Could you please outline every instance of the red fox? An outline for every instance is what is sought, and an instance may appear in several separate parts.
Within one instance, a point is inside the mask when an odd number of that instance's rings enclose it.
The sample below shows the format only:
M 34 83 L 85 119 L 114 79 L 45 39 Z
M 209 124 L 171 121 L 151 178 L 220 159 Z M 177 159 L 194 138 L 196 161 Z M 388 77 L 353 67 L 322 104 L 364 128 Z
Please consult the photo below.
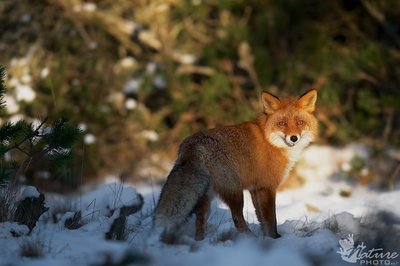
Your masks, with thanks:
M 256 213 L 264 234 L 273 238 L 278 238 L 275 204 L 276 192 L 278 186 L 288 174 L 298 159 L 301 151 L 317 136 L 318 130 L 317 120 L 313 114 L 317 97 L 317 91 L 313 88 L 298 98 L 292 97 L 281 99 L 268 92 L 262 92 L 261 96 L 264 112 L 254 120 L 235 125 L 219 127 L 199 132 L 185 139 L 180 145 L 177 159 L 162 189 L 159 200 L 154 213 L 154 225 L 164 229 L 162 238 L 166 242 L 176 239 L 176 232 L 190 214 L 194 212 L 196 216 L 196 228 L 195 239 L 200 240 L 204 239 L 205 227 L 210 209 L 210 204 L 214 195 L 218 194 L 230 209 L 235 227 L 240 232 L 250 232 L 243 215 L 243 190 L 249 190 Z

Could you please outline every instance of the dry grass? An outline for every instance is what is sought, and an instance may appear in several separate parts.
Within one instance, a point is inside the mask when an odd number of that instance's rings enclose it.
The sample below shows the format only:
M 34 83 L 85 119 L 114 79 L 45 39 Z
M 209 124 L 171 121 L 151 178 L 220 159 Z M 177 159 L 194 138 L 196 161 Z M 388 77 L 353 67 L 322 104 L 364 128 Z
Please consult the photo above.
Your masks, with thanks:
M 12 189 L 10 185 L 6 185 L 1 187 L 0 188 L 0 203 L 1 201 L 0 208 L 0 222 L 3 222 L 10 221 L 13 219 L 16 209 L 15 198 L 16 200 L 16 194 L 17 194 L 15 189 Z
M 114 240 L 123 241 L 127 239 L 126 226 L 126 216 L 120 215 L 119 217 L 114 220 L 111 226 L 109 231 L 105 234 L 105 238 L 110 240 Z
M 61 199 L 53 200 L 52 205 L 49 210 L 49 216 L 53 223 L 58 223 L 63 215 L 68 212 L 74 212 L 78 209 L 77 208 L 73 202 L 69 199 L 63 199 L 65 198 Z
M 27 225 L 31 232 L 35 226 L 41 215 L 49 209 L 45 205 L 45 196 L 41 192 L 39 197 L 28 197 L 18 202 L 13 221 L 23 224 Z
M 323 221 L 323 228 L 329 229 L 331 231 L 336 234 L 339 234 L 340 230 L 336 215 L 331 217 Z
M 28 238 L 24 239 L 20 246 L 20 256 L 22 257 L 35 258 L 39 258 L 43 257 L 45 253 L 45 249 L 46 249 L 44 244 L 43 241 L 35 238 Z
M 106 239 L 118 240 L 122 241 L 127 239 L 126 224 L 126 220 L 129 215 L 137 213 L 142 207 L 143 205 L 143 198 L 140 194 L 140 201 L 138 204 L 134 204 L 129 206 L 124 206 L 119 209 L 119 215 L 113 222 L 111 226 L 109 231 L 105 234 Z
M 65 220 L 64 225 L 65 227 L 71 230 L 74 230 L 80 228 L 87 223 L 84 222 L 84 219 L 82 218 L 81 211 L 76 211 L 73 216 Z
M 319 224 L 313 221 L 309 220 L 309 219 L 306 215 L 305 220 L 301 221 L 300 219 L 295 226 L 295 231 L 298 231 L 299 235 L 303 237 L 307 237 L 312 235 L 314 232 L 320 228 Z
M 116 261 L 115 260 L 113 255 L 108 253 L 105 254 L 103 262 L 97 264 L 93 264 L 93 266 L 116 266 L 137 265 L 150 265 L 151 263 L 150 257 L 147 256 L 147 255 L 132 251 L 128 251 L 120 260 Z

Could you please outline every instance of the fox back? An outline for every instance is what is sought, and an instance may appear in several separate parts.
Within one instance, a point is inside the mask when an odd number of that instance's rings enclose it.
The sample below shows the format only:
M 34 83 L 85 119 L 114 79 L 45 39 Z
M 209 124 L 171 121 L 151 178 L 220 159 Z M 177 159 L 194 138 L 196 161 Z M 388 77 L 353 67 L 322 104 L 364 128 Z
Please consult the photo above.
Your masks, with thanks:
M 275 198 L 277 188 L 281 182 L 289 173 L 294 164 L 298 160 L 300 153 L 317 135 L 317 122 L 313 114 L 317 95 L 316 90 L 311 90 L 298 98 L 292 97 L 281 99 L 267 92 L 263 92 L 261 96 L 264 112 L 254 120 L 231 126 L 224 126 L 199 132 L 185 139 L 180 146 L 177 159 L 161 192 L 159 201 L 155 211 L 154 220 L 155 226 L 163 228 L 163 241 L 168 242 L 174 242 L 178 237 L 178 228 L 193 211 L 196 215 L 196 239 L 200 240 L 204 238 L 205 226 L 208 215 L 212 198 L 216 193 L 229 206 L 235 226 L 241 232 L 250 232 L 243 216 L 243 190 L 250 190 L 257 216 L 265 234 L 274 237 L 279 237 L 276 227 Z

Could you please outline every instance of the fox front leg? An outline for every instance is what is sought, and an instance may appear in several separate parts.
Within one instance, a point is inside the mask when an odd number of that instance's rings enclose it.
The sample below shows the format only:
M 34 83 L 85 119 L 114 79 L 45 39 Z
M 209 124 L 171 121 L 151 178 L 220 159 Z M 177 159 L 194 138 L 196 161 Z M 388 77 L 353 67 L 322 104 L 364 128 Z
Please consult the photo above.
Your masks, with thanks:
M 280 236 L 277 231 L 276 208 L 275 203 L 276 195 L 276 191 L 271 189 L 266 188 L 262 188 L 254 191 L 252 194 L 254 193 L 253 197 L 256 199 L 257 204 L 255 204 L 256 212 L 263 231 L 265 236 L 269 236 L 273 238 L 279 238 Z

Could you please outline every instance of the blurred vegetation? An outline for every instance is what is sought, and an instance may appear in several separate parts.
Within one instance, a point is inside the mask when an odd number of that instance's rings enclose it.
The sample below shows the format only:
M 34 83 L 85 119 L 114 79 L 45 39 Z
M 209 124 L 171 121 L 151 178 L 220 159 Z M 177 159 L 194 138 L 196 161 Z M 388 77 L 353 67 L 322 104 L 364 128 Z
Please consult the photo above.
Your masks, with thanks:
M 187 0 L 117 0 L 90 1 L 72 0 L 8 0 L 0 2 L 0 63 L 7 67 L 9 91 L 7 109 L 0 111 L 4 120 L 23 115 L 25 119 L 66 117 L 84 131 L 84 141 L 77 150 L 76 164 L 83 169 L 85 177 L 113 173 L 126 177 L 161 176 L 169 169 L 169 161 L 174 159 L 177 145 L 187 135 L 200 129 L 252 119 L 261 110 L 258 96 L 261 90 L 268 90 L 278 95 L 299 94 L 312 87 L 320 89 L 317 115 L 321 123 L 321 142 L 340 144 L 356 141 L 371 144 L 379 150 L 389 145 L 399 147 L 400 141 L 400 1 L 385 0 L 379 1 L 344 0 L 340 1 L 306 1 L 284 0 L 277 1 Z M 24 92 L 33 97 L 21 97 Z
M 80 135 L 80 130 L 77 128 L 68 124 L 66 120 L 61 118 L 56 120 L 53 124 L 49 125 L 46 120 L 29 123 L 22 119 L 12 123 L 8 121 L 0 125 L 0 189 L 7 187 L 14 189 L 20 184 L 26 182 L 25 175 L 31 175 L 47 180 L 47 183 L 59 183 L 59 180 L 49 179 L 50 174 L 42 169 L 48 169 L 55 173 L 58 173 L 57 177 L 65 179 L 60 182 L 63 186 L 69 184 L 71 189 L 77 186 L 76 182 L 77 178 L 68 178 L 66 169 L 73 169 L 68 164 L 73 158 L 72 148 L 73 144 L 77 141 Z M 5 72 L 4 68 L 0 66 L 0 110 L 5 107 L 4 96 L 6 92 L 6 88 L 4 84 L 5 76 Z

